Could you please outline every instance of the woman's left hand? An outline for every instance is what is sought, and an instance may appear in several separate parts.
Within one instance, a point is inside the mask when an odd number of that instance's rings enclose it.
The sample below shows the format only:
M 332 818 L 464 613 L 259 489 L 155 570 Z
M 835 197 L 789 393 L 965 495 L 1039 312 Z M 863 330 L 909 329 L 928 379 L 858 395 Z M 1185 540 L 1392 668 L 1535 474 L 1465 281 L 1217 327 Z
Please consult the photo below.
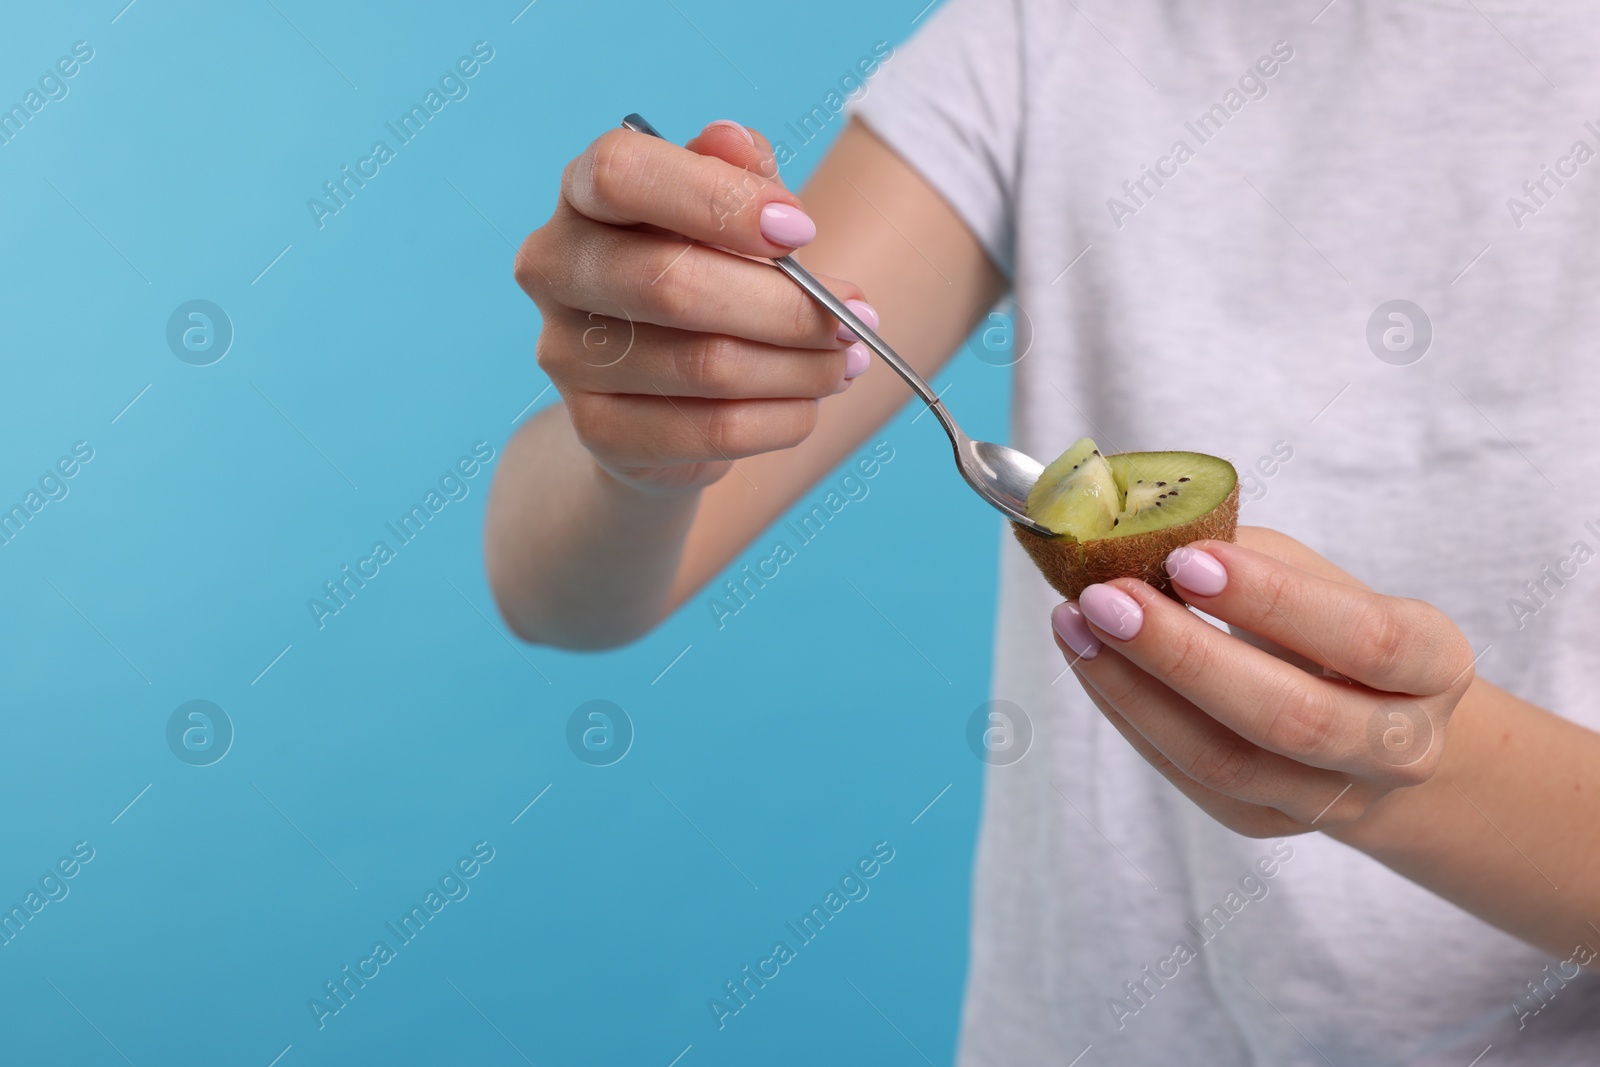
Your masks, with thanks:
M 1063 603 L 1051 616 L 1059 644 L 1088 695 L 1141 755 L 1214 818 L 1242 835 L 1268 837 L 1339 828 L 1353 829 L 1394 790 L 1428 781 L 1439 765 L 1447 722 L 1474 675 L 1469 641 L 1443 613 L 1422 601 L 1379 595 L 1291 538 L 1263 528 L 1242 527 L 1238 544 L 1205 540 L 1175 551 L 1166 563 L 1178 592 L 1190 605 L 1281 650 L 1276 654 L 1212 625 L 1139 580 L 1123 579 L 1088 587 L 1077 602 Z

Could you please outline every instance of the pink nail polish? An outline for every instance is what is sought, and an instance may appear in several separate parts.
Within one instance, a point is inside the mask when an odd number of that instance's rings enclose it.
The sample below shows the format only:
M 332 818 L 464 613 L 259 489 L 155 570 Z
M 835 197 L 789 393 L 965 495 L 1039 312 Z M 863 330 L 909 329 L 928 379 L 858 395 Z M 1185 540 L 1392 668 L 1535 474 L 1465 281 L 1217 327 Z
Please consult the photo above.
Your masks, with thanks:
M 728 119 L 719 119 L 708 124 L 702 132 L 707 131 L 714 127 L 726 127 L 735 130 L 751 145 L 755 144 L 753 136 L 749 130 L 741 124 Z
M 1067 600 L 1052 610 L 1052 627 L 1066 645 L 1081 659 L 1093 659 L 1103 646 L 1090 630 L 1077 604 Z
M 876 332 L 879 325 L 879 316 L 875 309 L 867 302 L 852 299 L 845 301 L 846 306 L 858 316 L 872 330 Z M 841 323 L 838 328 L 837 335 L 838 340 L 847 341 L 858 340 L 857 335 L 848 327 Z
M 1192 547 L 1185 546 L 1174 550 L 1166 559 L 1166 570 L 1172 581 L 1189 591 L 1202 596 L 1214 596 L 1222 592 L 1228 584 L 1228 575 L 1221 561 L 1209 553 Z
M 763 236 L 773 244 L 790 247 L 800 247 L 810 242 L 816 235 L 816 225 L 806 214 L 797 208 L 781 203 L 770 203 L 762 209 L 760 217 L 760 230 Z
M 846 357 L 846 363 L 844 377 L 848 380 L 856 378 L 868 370 L 871 364 L 871 354 L 869 349 L 859 341 L 849 346 L 845 351 Z
M 1138 603 L 1125 593 L 1111 585 L 1093 584 L 1084 589 L 1080 595 L 1079 604 L 1084 615 L 1091 624 L 1121 640 L 1130 640 L 1138 634 L 1142 626 L 1143 612 Z

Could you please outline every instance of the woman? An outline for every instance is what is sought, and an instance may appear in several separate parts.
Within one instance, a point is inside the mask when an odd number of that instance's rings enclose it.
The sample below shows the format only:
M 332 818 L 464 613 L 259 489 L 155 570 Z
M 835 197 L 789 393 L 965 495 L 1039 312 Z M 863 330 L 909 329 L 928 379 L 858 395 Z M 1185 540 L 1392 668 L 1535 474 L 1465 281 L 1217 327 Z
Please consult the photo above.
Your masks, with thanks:
M 962 1064 L 1084 1063 L 1147 1064 L 1593 1064 L 1600 1049 L 1592 962 L 1600 953 L 1600 697 L 1596 697 L 1600 510 L 1581 489 L 1595 450 L 1596 204 L 1595 52 L 1600 24 L 1578 12 L 1439 0 L 1289 11 L 1268 3 L 1079 5 L 1033 0 L 950 0 L 881 68 L 799 198 L 781 185 L 768 139 L 733 122 L 713 122 L 684 148 L 621 129 L 604 134 L 567 168 L 556 213 L 520 250 L 516 275 L 544 316 L 538 358 L 564 398 L 520 430 L 497 473 L 486 542 L 490 577 L 508 623 L 527 640 L 588 649 L 626 642 L 662 620 L 898 409 L 908 393 L 787 279 L 755 259 L 795 254 L 929 377 L 1008 291 L 1032 339 L 1016 368 L 1012 445 L 1046 460 L 1086 433 L 1111 451 L 1181 448 L 1233 457 L 1244 479 L 1247 518 L 1272 526 L 1178 550 L 1168 564 L 1185 601 L 1233 627 L 1231 635 L 1135 581 L 1112 581 L 1058 606 L 1016 545 L 1004 547 L 994 693 L 1031 713 L 1037 752 L 989 775 L 979 850 Z M 1080 688 L 1054 684 L 1067 664 Z

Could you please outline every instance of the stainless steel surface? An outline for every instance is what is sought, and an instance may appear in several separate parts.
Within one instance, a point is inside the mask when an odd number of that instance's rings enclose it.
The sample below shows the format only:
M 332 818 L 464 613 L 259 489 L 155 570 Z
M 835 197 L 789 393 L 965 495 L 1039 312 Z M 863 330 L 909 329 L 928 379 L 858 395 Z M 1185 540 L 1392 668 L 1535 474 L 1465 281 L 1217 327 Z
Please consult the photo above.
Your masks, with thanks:
M 852 331 L 905 381 L 934 414 L 951 441 L 958 470 L 971 489 L 1013 521 L 1044 537 L 1057 536 L 1051 531 L 1025 515 L 1026 495 L 1043 470 L 1043 464 L 1021 452 L 998 444 L 971 440 L 959 427 L 929 384 L 839 299 L 789 255 L 773 260 L 774 264 Z M 662 136 L 641 116 L 634 112 L 621 121 L 624 127 L 653 136 Z

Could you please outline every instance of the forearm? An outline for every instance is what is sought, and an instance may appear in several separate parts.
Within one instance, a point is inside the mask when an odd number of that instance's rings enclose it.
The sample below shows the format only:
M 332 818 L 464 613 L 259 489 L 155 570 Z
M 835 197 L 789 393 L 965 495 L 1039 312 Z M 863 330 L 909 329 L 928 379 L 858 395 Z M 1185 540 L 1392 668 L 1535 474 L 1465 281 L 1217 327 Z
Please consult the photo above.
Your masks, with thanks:
M 1435 776 L 1422 785 L 1392 793 L 1364 819 L 1332 834 L 1442 897 L 1515 936 L 1566 959 L 1581 942 L 1600 953 L 1600 883 L 1600 736 L 1478 679 L 1461 700 L 1449 724 L 1443 760 Z
M 605 648 L 639 637 L 661 619 L 699 499 L 699 491 L 650 493 L 623 484 L 601 469 L 575 435 L 562 404 L 555 404 L 524 424 L 506 447 L 491 490 L 485 529 L 485 557 L 489 580 L 502 614 L 514 632 L 528 641 L 570 648 Z

